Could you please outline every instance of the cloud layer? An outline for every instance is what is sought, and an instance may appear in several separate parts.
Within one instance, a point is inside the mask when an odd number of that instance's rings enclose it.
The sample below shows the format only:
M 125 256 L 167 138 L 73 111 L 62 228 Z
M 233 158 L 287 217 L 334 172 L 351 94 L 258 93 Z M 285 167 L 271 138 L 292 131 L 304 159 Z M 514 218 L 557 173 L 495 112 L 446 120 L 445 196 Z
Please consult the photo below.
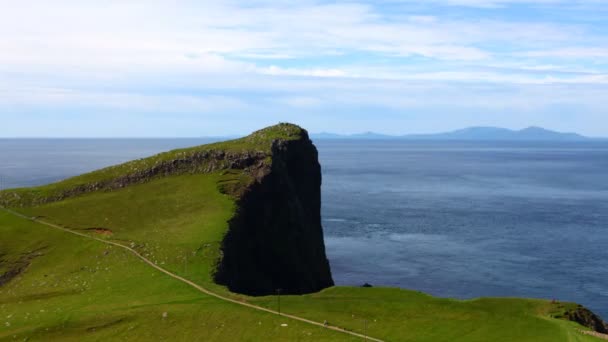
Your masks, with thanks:
M 575 129 L 591 135 L 608 135 L 608 114 L 603 103 L 608 87 L 608 24 L 608 8 L 601 1 L 521 0 L 460 0 L 353 2 L 342 4 L 313 1 L 196 2 L 192 1 L 109 1 L 97 4 L 66 0 L 47 2 L 28 0 L 4 6 L 0 16 L 0 114 L 5 124 L 0 127 L 0 136 L 123 136 L 209 135 L 243 133 L 259 125 L 284 120 L 296 121 L 314 130 L 355 131 L 373 129 L 393 133 L 448 129 L 474 124 L 493 124 L 514 128 L 534 124 L 559 129 Z M 128 129 L 116 129 L 107 118 L 120 117 L 124 123 L 140 123 Z M 75 122 L 72 129 L 61 126 L 67 122 Z

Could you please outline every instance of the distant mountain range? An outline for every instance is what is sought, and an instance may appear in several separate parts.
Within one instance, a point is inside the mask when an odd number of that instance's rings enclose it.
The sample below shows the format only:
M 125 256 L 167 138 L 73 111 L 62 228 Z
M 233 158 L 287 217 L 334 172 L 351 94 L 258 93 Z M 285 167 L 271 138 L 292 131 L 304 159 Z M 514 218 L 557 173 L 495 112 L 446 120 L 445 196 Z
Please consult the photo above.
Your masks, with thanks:
M 493 141 L 499 140 L 506 141 L 577 141 L 592 140 L 593 138 L 586 137 L 575 133 L 566 133 L 553 131 L 538 127 L 530 127 L 520 130 L 513 130 L 495 127 L 472 127 L 443 133 L 431 134 L 418 134 L 395 136 L 397 135 L 387 135 L 371 132 L 360 133 L 358 134 L 344 135 L 324 132 L 316 134 L 311 134 L 311 138 L 316 139 L 363 139 L 378 140 L 383 139 L 436 140 L 471 140 L 478 141 L 480 140 Z

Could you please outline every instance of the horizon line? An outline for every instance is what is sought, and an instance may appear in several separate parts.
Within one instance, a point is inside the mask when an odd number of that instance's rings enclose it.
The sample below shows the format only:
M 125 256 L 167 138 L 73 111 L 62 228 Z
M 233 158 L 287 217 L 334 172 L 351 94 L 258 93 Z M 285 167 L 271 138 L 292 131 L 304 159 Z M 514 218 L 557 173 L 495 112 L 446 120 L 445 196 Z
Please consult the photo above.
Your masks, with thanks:
M 536 128 L 559 134 L 575 134 L 588 139 L 608 139 L 608 136 L 590 136 L 574 131 L 559 131 L 545 128 L 541 126 L 532 125 L 517 129 L 508 128 L 497 126 L 469 126 L 455 129 L 425 133 L 402 133 L 392 134 L 375 131 L 363 131 L 351 133 L 338 133 L 330 131 L 324 131 L 312 132 L 306 129 L 309 135 L 334 135 L 344 137 L 352 137 L 358 135 L 379 135 L 391 138 L 402 138 L 410 136 L 430 136 L 456 132 L 465 130 L 478 128 L 497 129 L 507 130 L 513 132 L 520 132 L 532 128 Z M 34 139 L 79 139 L 83 140 L 88 139 L 235 139 L 247 136 L 254 132 L 255 130 L 248 133 L 204 136 L 0 136 L 1 140 Z

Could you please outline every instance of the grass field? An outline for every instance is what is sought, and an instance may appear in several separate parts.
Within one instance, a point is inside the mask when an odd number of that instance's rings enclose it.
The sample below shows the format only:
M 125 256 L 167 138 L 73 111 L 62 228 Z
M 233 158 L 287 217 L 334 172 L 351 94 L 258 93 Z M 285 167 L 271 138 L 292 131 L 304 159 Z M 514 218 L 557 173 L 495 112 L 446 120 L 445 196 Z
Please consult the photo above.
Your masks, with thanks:
M 199 282 L 211 282 L 210 276 L 218 257 L 220 243 L 227 228 L 227 222 L 234 211 L 234 199 L 217 191 L 217 183 L 223 176 L 216 174 L 183 175 L 158 179 L 149 183 L 135 185 L 119 191 L 105 192 L 97 192 L 74 198 L 35 207 L 20 209 L 29 216 L 42 216 L 46 220 L 64 225 L 69 228 L 85 232 L 91 228 L 100 228 L 107 233 L 102 234 L 89 230 L 90 234 L 120 242 L 132 247 L 151 260 L 171 271 Z
M 573 323 L 549 318 L 549 313 L 563 310 L 549 301 L 508 298 L 487 298 L 465 301 L 437 298 L 419 292 L 389 288 L 366 288 L 334 287 L 315 294 L 282 298 L 281 305 L 286 312 L 318 320 L 326 319 L 331 323 L 335 322 L 344 327 L 361 332 L 366 328 L 369 335 L 383 338 L 388 341 L 591 341 L 591 337 L 583 336 L 576 330 L 577 325 Z M 274 307 L 277 299 L 267 297 L 254 299 L 253 302 L 266 306 Z
M 350 341 L 358 338 L 338 332 L 245 307 L 206 295 L 148 265 L 126 250 L 84 237 L 76 236 L 0 210 L 0 340 L 72 340 L 77 341 L 118 339 L 122 340 L 243 341 Z M 131 247 L 157 265 L 221 295 L 272 309 L 277 309 L 277 297 L 251 297 L 230 293 L 227 289 L 212 282 L 212 274 L 221 252 L 220 245 L 236 207 L 235 198 L 220 190 L 228 183 L 244 184 L 248 181 L 240 175 L 220 171 L 206 174 L 178 174 L 154 179 L 120 189 L 103 189 L 44 204 L 32 205 L 26 197 L 23 203 L 15 203 L 15 210 L 30 217 L 36 217 L 72 230 Z M 467 301 L 436 298 L 418 292 L 388 288 L 364 288 L 334 287 L 315 294 L 299 296 L 281 296 L 281 311 L 319 322 L 327 321 L 332 325 L 388 341 L 595 341 L 599 339 L 579 333 L 580 325 L 553 317 L 575 304 L 556 304 L 542 300 L 485 298 Z M 117 175 L 114 169 L 125 170 L 136 164 L 128 163 L 44 187 L 18 190 L 21 194 L 34 193 L 38 196 L 65 191 L 75 184 Z M 266 146 L 277 137 L 289 138 L 299 135 L 287 126 L 233 142 L 211 145 L 215 148 L 256 149 L 258 139 Z M 210 148 L 206 146 L 167 154 L 183 153 Z M 139 161 L 144 164 L 162 156 Z M 0 196 L 12 196 L 9 190 Z
M 116 247 L 110 247 L 98 242 L 82 238 L 0 212 L 0 249 L 3 253 L 1 273 L 35 251 L 30 265 L 25 272 L 0 288 L 0 340 L 48 340 L 99 341 L 113 339 L 140 341 L 160 340 L 207 341 L 271 341 L 308 340 L 347 341 L 352 339 L 335 332 L 261 312 L 246 309 L 205 295 L 151 268 L 132 255 Z

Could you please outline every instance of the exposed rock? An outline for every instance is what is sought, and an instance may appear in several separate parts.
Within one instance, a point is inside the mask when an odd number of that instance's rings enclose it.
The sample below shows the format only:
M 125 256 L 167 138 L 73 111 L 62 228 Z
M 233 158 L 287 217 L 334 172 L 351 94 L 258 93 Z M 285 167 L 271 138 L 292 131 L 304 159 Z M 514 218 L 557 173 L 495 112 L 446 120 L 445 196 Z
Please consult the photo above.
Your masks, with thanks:
M 148 181 L 157 176 L 167 176 L 179 174 L 185 174 L 208 173 L 228 169 L 243 169 L 256 165 L 260 167 L 267 154 L 261 152 L 257 153 L 244 152 L 242 153 L 227 153 L 223 151 L 212 151 L 202 151 L 188 156 L 181 159 L 176 159 L 162 162 L 151 168 L 134 172 L 105 182 L 99 182 L 88 184 L 73 188 L 69 191 L 64 192 L 57 198 L 47 198 L 47 202 L 55 201 L 102 189 L 109 190 L 123 188 L 133 184 L 143 183 Z
M 252 295 L 263 295 L 274 294 L 278 288 L 288 294 L 298 294 L 315 292 L 334 285 L 326 256 L 320 215 L 321 203 L 321 170 L 316 149 L 310 140 L 306 131 L 302 130 L 301 138 L 297 140 L 275 140 L 272 147 L 272 164 L 259 171 L 256 182 L 252 184 L 239 201 L 236 215 L 229 223 L 229 228 L 222 245 L 223 256 L 214 276 L 216 282 L 227 286 L 231 291 Z
M 570 309 L 564 313 L 564 318 L 578 323 L 593 330 L 593 331 L 604 334 L 608 334 L 608 324 L 605 322 L 598 316 L 591 311 L 584 307 L 579 305 L 574 309 Z
M 6 192 L 5 197 L 0 198 L 0 205 L 11 206 L 14 202 L 21 206 L 36 205 L 59 201 L 87 193 L 103 190 L 112 190 L 124 188 L 130 185 L 148 182 L 156 177 L 185 174 L 209 173 L 226 169 L 254 170 L 262 167 L 267 156 L 265 152 L 254 152 L 246 151 L 239 153 L 216 150 L 205 150 L 186 155 L 182 158 L 163 161 L 149 168 L 133 171 L 119 177 L 96 182 L 87 183 L 71 187 L 59 193 L 37 198 L 30 202 L 18 203 L 20 198 L 18 193 Z

